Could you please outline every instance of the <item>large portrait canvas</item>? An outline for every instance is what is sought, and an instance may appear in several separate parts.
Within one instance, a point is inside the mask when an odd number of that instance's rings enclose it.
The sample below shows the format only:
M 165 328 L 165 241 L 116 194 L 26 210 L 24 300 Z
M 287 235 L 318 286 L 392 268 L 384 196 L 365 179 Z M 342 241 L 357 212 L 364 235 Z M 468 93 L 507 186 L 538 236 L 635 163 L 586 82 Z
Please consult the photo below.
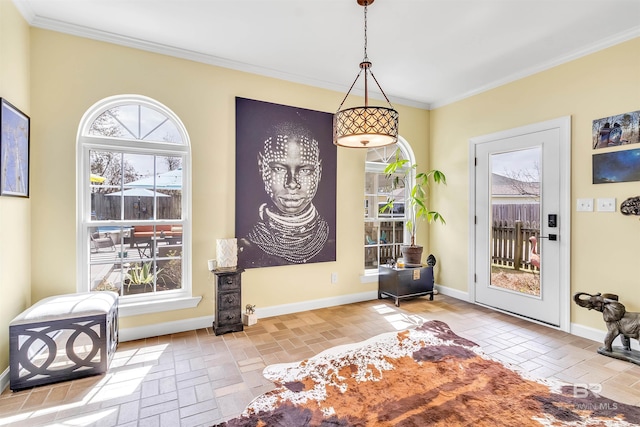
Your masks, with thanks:
M 237 97 L 236 102 L 236 223 L 235 233 L 238 240 L 238 266 L 242 269 L 336 261 L 336 149 L 332 142 L 333 114 Z

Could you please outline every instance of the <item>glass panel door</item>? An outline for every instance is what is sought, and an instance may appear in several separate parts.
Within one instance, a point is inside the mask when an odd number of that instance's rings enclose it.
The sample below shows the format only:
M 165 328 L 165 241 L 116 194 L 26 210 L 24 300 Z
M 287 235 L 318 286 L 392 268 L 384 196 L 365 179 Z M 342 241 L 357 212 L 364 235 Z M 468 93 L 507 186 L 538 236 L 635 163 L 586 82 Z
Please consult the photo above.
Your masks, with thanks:
M 541 292 L 540 273 L 540 257 L 538 243 L 540 232 L 541 187 L 540 183 L 541 147 L 537 146 L 520 150 L 490 154 L 491 177 L 490 212 L 490 256 L 491 286 L 540 297 Z

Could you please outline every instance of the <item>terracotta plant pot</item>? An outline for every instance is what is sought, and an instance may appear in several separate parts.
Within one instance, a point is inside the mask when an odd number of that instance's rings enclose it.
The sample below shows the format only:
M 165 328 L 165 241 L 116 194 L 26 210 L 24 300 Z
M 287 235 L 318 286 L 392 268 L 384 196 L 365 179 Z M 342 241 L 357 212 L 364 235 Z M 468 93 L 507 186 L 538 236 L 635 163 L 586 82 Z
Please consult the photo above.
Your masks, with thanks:
M 406 246 L 402 246 L 402 251 L 404 260 L 406 265 L 420 265 L 421 263 L 422 255 L 423 251 L 423 247 L 418 245 L 414 245 L 412 246 L 408 245 Z

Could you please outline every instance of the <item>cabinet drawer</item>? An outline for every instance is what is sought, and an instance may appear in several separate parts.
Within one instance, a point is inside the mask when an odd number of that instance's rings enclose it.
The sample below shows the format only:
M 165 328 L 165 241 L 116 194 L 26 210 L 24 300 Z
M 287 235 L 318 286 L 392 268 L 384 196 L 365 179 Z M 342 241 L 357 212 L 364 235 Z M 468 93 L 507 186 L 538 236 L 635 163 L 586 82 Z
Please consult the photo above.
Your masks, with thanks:
M 240 310 L 220 310 L 218 313 L 218 326 L 222 326 L 231 324 L 240 323 L 242 322 Z
M 425 292 L 429 291 L 427 281 L 423 279 L 419 280 L 409 280 L 401 281 L 398 285 L 398 295 L 408 295 Z
M 235 308 L 235 309 L 239 308 L 241 304 L 240 297 L 239 293 L 235 292 L 227 292 L 223 293 L 220 293 L 218 297 L 219 310 L 226 310 Z
M 233 275 L 227 275 L 219 276 L 217 280 L 218 280 L 218 290 L 222 292 L 223 291 L 231 291 L 240 289 L 241 280 L 240 279 L 241 277 L 238 273 Z

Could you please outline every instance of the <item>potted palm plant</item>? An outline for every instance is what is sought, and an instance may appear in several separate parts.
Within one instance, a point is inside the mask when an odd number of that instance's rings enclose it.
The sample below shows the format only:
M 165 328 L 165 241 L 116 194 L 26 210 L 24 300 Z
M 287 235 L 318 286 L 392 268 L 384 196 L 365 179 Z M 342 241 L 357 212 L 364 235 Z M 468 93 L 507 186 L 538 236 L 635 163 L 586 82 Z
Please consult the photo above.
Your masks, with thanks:
M 424 172 L 416 172 L 417 164 L 408 165 L 409 160 L 400 158 L 400 152 L 396 151 L 395 161 L 388 164 L 384 170 L 385 176 L 392 182 L 392 189 L 407 188 L 411 183 L 411 177 L 415 174 L 415 183 L 407 194 L 405 200 L 405 209 L 409 216 L 406 226 L 410 235 L 410 245 L 402 245 L 402 252 L 405 263 L 409 265 L 420 265 L 422 256 L 423 247 L 416 244 L 416 237 L 418 221 L 427 221 L 427 223 L 438 221 L 445 225 L 445 219 L 439 212 L 429 209 L 427 205 L 428 191 L 431 183 L 446 185 L 446 176 L 442 171 L 435 169 Z M 392 212 L 396 197 L 389 197 L 385 205 L 380 208 L 380 212 Z

